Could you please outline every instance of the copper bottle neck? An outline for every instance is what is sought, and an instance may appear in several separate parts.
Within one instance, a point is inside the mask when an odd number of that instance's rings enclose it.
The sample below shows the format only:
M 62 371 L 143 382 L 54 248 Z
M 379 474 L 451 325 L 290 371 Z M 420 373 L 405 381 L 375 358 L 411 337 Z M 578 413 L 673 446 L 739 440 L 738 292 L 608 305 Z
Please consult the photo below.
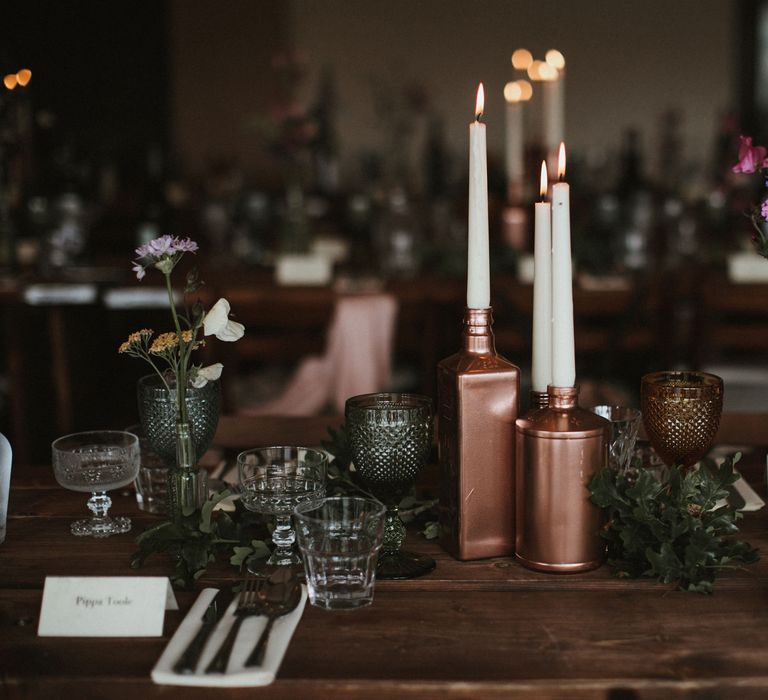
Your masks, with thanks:
M 493 319 L 492 314 L 492 307 L 481 309 L 465 308 L 462 333 L 463 343 L 463 350 L 467 353 L 481 355 L 496 354 L 494 336 L 492 330 Z
M 550 408 L 563 410 L 564 409 L 571 409 L 576 408 L 579 390 L 579 386 L 569 387 L 558 387 L 549 385 L 547 391 L 549 402 L 548 404 Z

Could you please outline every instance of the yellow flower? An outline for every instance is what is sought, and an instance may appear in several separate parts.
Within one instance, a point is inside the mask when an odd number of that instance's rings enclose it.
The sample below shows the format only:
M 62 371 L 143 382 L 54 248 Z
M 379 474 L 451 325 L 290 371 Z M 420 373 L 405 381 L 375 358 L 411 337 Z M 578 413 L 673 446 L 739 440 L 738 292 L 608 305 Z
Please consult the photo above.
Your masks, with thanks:
M 118 352 L 121 353 L 127 352 L 136 346 L 142 344 L 144 340 L 152 336 L 153 332 L 151 329 L 142 329 L 138 331 L 130 334 L 127 340 L 120 345 Z
M 166 351 L 175 347 L 178 345 L 178 335 L 174 332 L 161 333 L 156 337 L 149 348 L 149 352 L 153 354 L 161 354 Z
M 176 348 L 179 344 L 179 337 L 177 333 L 173 332 L 168 332 L 159 335 L 155 338 L 152 344 L 149 348 L 149 352 L 153 354 L 161 354 L 171 349 Z M 193 339 L 193 335 L 191 330 L 184 330 L 181 335 L 184 343 L 192 343 Z M 200 341 L 196 341 L 192 349 L 196 349 L 204 343 Z

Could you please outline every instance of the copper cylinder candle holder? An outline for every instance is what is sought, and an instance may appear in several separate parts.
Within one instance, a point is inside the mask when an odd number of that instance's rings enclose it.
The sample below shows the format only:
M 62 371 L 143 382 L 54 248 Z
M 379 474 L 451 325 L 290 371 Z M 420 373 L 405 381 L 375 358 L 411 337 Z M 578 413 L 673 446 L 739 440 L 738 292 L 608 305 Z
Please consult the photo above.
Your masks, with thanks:
M 546 408 L 533 409 L 516 421 L 517 444 L 516 467 L 516 558 L 527 568 L 545 572 L 564 573 L 585 571 L 599 567 L 604 559 L 604 545 L 600 533 L 604 518 L 602 510 L 591 501 L 587 486 L 595 474 L 607 465 L 610 430 L 609 421 L 577 406 L 578 387 L 550 387 L 548 389 L 549 403 Z
M 518 415 L 520 370 L 496 352 L 492 327 L 492 309 L 465 309 L 461 351 L 437 363 L 438 397 L 438 440 L 440 475 L 440 510 L 441 546 L 459 561 L 513 555 L 514 537 L 515 421 Z

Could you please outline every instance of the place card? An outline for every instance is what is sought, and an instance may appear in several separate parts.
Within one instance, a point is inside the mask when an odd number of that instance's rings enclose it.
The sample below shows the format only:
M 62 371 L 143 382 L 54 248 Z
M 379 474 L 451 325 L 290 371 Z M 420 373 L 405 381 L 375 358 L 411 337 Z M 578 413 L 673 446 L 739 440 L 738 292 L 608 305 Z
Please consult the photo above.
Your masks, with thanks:
M 46 577 L 37 636 L 68 637 L 158 637 L 162 635 L 165 610 L 178 610 L 178 605 L 167 577 Z

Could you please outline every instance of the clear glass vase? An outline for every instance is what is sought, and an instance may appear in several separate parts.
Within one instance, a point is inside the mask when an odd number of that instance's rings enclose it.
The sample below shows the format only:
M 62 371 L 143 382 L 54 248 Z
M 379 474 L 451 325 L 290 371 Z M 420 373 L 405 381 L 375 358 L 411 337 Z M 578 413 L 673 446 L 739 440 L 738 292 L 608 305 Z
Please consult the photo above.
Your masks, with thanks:
M 168 471 L 168 512 L 170 519 L 176 522 L 194 513 L 197 508 L 201 507 L 208 495 L 207 480 L 207 471 L 196 466 L 195 449 L 189 422 L 177 422 L 176 427 L 176 465 Z
M 207 498 L 207 472 L 197 467 L 197 462 L 210 445 L 216 430 L 220 413 L 221 397 L 219 381 L 208 382 L 203 388 L 186 387 L 187 422 L 178 421 L 177 397 L 175 387 L 167 388 L 157 375 L 148 375 L 138 381 L 138 402 L 141 427 L 151 448 L 169 468 L 166 509 L 171 519 L 175 521 L 194 512 Z
M 157 375 L 147 375 L 138 381 L 138 407 L 141 429 L 153 451 L 169 466 L 175 466 L 177 458 L 177 428 L 178 416 L 176 392 L 174 387 L 168 390 Z M 220 381 L 210 381 L 203 388 L 186 387 L 186 403 L 190 436 L 194 449 L 194 460 L 195 464 L 211 444 L 219 420 L 221 400 Z

